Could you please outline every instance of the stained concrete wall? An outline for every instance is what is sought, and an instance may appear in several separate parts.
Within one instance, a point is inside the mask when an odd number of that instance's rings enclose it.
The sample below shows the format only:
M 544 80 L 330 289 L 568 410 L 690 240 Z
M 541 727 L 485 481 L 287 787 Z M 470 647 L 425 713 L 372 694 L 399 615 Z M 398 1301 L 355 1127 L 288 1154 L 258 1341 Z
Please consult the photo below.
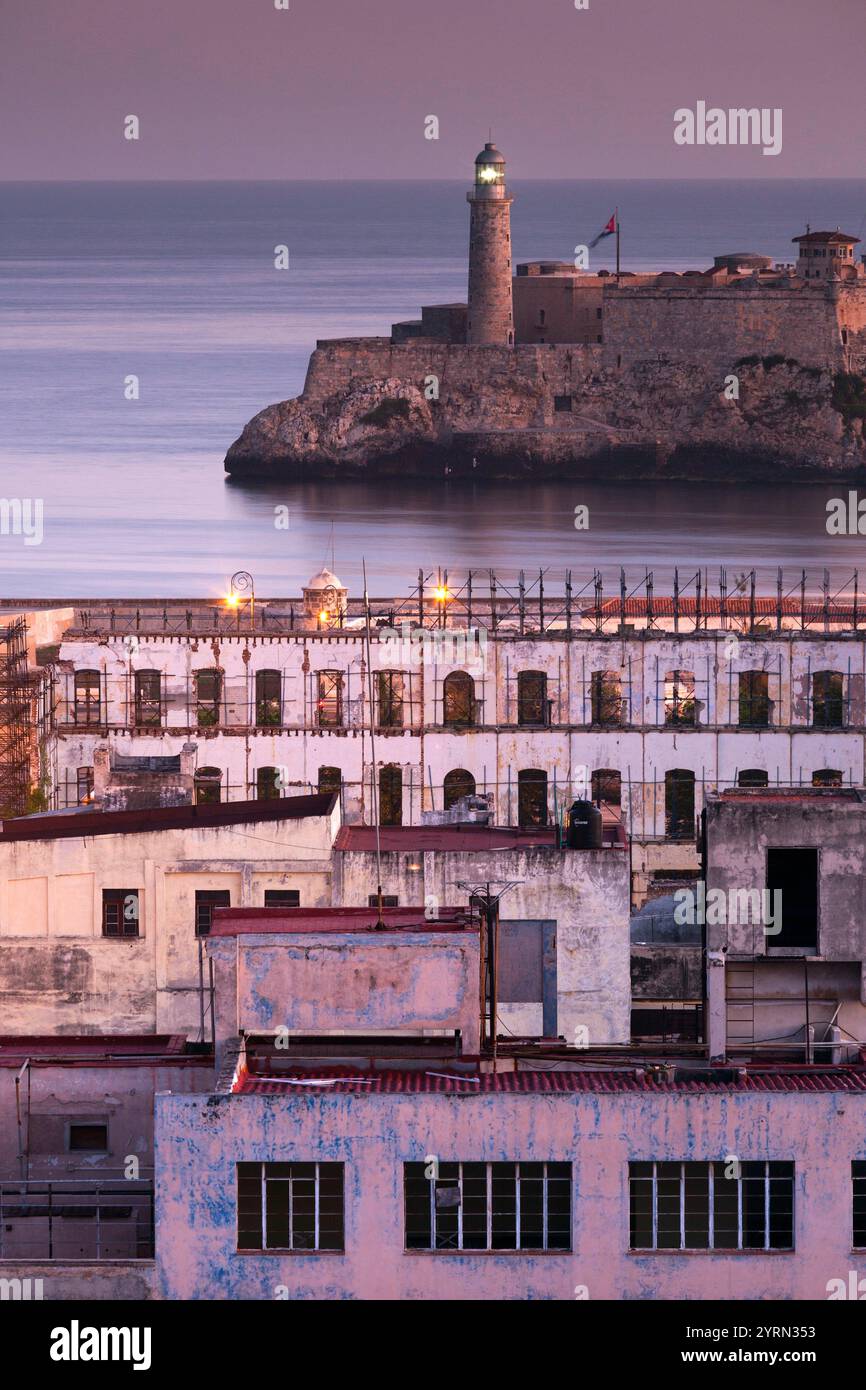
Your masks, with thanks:
M 415 1034 L 460 1031 L 462 1051 L 475 1056 L 479 1050 L 480 947 L 477 926 L 458 932 L 437 932 L 431 927 L 430 932 L 388 931 L 372 935 L 356 932 L 242 934 L 209 942 L 209 952 L 215 960 L 219 1046 L 240 1031 L 322 1033 L 334 1031 L 374 1034 L 384 1032 Z
M 283 1285 L 291 1298 L 573 1300 L 578 1285 L 593 1299 L 825 1299 L 828 1281 L 866 1273 L 866 1251 L 852 1251 L 851 1160 L 865 1157 L 866 1100 L 857 1094 L 704 1093 L 687 1096 L 655 1091 L 650 1094 L 487 1094 L 479 1096 L 305 1093 L 303 1099 L 249 1095 L 201 1098 L 163 1096 L 157 1099 L 157 1245 L 161 1297 L 191 1299 L 274 1299 Z M 462 1161 L 570 1161 L 573 1165 L 573 1254 L 405 1253 L 401 1165 L 431 1155 Z M 795 1250 L 790 1253 L 634 1253 L 629 1250 L 628 1162 L 642 1160 L 721 1160 L 732 1154 L 743 1160 L 795 1161 Z M 345 1254 L 238 1254 L 235 1164 L 244 1161 L 309 1161 L 317 1159 L 345 1163 Z
M 432 900 L 444 904 L 454 899 L 457 883 L 500 883 L 506 877 L 513 885 L 500 902 L 503 920 L 544 920 L 556 923 L 556 961 L 557 1033 L 574 1043 L 577 1028 L 588 1030 L 582 1041 L 595 1044 L 627 1042 L 630 1036 L 629 933 L 629 866 L 626 852 L 613 848 L 597 851 L 541 847 L 508 850 L 507 862 L 502 851 L 462 853 L 439 850 L 381 854 L 382 887 L 385 893 L 396 894 L 400 905 L 422 905 Z M 375 876 L 376 855 L 368 852 L 340 851 L 338 885 L 342 905 L 364 901 Z M 504 1033 L 540 1033 L 541 1011 L 500 1002 L 499 1023 Z
M 83 835 L 79 838 L 0 842 L 0 1010 L 7 1033 L 114 1033 L 145 1032 L 199 1034 L 200 1013 L 198 940 L 195 935 L 195 891 L 225 888 L 234 906 L 261 906 L 266 889 L 296 889 L 304 906 L 325 906 L 330 904 L 330 846 L 339 821 L 338 807 L 331 816 L 107 835 Z M 119 888 L 139 890 L 139 937 L 102 937 L 102 890 Z

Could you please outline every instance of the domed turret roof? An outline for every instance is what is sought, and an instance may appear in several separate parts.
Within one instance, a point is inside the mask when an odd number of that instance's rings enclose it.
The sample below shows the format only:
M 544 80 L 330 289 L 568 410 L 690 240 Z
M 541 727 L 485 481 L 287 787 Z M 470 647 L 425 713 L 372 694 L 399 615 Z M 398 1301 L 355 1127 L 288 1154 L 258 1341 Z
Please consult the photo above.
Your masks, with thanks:
M 304 587 L 308 590 L 322 590 L 331 587 L 338 589 L 342 588 L 343 586 L 339 578 L 326 568 L 323 568 L 320 572 L 313 576 Z
M 504 164 L 505 160 L 504 156 L 492 142 L 488 142 L 483 149 L 477 156 L 475 160 L 475 164 Z

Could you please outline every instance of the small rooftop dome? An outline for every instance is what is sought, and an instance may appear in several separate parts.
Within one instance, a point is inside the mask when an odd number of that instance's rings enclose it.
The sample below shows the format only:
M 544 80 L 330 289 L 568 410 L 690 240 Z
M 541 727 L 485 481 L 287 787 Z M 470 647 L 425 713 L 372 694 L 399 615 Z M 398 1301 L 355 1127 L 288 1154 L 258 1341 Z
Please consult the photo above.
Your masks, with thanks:
M 503 155 L 492 142 L 487 142 L 484 148 L 476 157 L 475 164 L 484 164 L 486 165 L 499 163 L 504 164 L 505 160 Z
M 326 567 L 310 579 L 305 587 L 308 590 L 322 590 L 332 587 L 339 590 L 343 587 L 341 581 L 330 571 Z

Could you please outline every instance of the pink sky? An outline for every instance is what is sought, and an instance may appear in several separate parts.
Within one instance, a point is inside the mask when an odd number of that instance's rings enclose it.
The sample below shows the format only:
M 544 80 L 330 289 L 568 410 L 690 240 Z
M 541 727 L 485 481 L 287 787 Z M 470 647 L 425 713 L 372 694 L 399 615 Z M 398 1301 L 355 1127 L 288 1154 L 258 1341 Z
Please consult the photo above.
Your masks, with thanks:
M 589 11 L 575 11 L 574 0 L 290 0 L 289 12 L 275 11 L 274 0 L 0 0 L 0 178 L 464 178 L 490 124 L 515 177 L 861 177 L 864 170 L 866 0 L 589 0 Z M 719 107 L 782 107 L 784 142 L 778 158 L 764 158 L 758 148 L 677 147 L 673 142 L 674 110 L 700 101 Z M 132 113 L 141 119 L 141 141 L 122 139 L 122 119 Z M 440 140 L 424 140 L 424 117 L 434 113 L 440 120 Z

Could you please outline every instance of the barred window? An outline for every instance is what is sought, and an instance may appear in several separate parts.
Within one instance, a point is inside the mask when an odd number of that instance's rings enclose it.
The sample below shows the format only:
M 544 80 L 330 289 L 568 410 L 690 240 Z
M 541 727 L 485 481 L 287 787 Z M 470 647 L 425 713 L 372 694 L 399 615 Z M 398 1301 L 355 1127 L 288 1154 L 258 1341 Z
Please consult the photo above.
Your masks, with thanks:
M 264 892 L 264 906 L 276 908 L 296 908 L 300 906 L 300 895 L 299 890 L 267 889 Z
M 342 1163 L 244 1162 L 237 1164 L 238 1221 L 238 1250 L 275 1250 L 342 1251 L 344 1247 L 344 1180 Z
M 857 1248 L 866 1248 L 866 1160 L 854 1160 L 852 1164 L 853 1231 L 852 1245 Z
M 140 670 L 134 673 L 134 692 L 135 722 L 136 726 L 160 726 L 162 721 L 161 686 L 161 675 L 158 671 Z
M 757 1161 L 727 1162 L 630 1162 L 630 1244 L 632 1249 L 727 1250 L 793 1249 L 793 1162 Z
M 694 672 L 676 669 L 666 673 L 664 687 L 664 702 L 665 724 L 670 725 L 694 726 L 696 722 L 695 683 Z
M 281 675 L 278 669 L 257 670 L 255 677 L 255 689 L 256 723 L 257 727 L 279 726 L 282 720 Z
M 317 674 L 317 722 L 319 727 L 343 727 L 343 676 L 341 672 L 323 671 Z
M 101 679 L 98 670 L 78 670 L 74 674 L 74 722 L 78 725 L 92 726 L 100 724 L 101 708 Z
M 567 1251 L 571 1249 L 571 1164 L 566 1162 L 446 1162 L 431 1164 L 416 1162 L 404 1164 L 405 1249 L 439 1251 L 458 1250 Z
M 402 673 L 393 671 L 382 671 L 377 674 L 378 696 L 378 725 L 384 728 L 395 728 L 402 727 L 404 722 L 404 678 Z
M 768 673 L 764 671 L 751 670 L 739 673 L 738 688 L 739 723 L 744 726 L 755 727 L 768 727 L 771 723 L 771 704 L 768 688 Z
M 829 671 L 816 671 L 812 677 L 812 722 L 814 727 L 833 728 L 842 728 L 844 724 L 844 714 L 845 710 L 843 690 L 843 677 L 841 672 Z

